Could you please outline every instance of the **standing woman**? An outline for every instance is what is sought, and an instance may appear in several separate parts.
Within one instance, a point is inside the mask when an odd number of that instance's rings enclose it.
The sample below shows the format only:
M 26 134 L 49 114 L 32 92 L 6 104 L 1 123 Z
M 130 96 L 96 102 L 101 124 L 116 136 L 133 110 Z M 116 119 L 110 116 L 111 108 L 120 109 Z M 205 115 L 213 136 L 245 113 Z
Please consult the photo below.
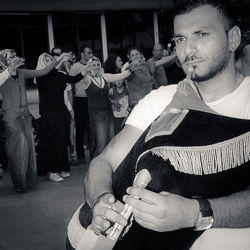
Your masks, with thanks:
M 109 83 L 119 80 L 124 79 L 131 75 L 131 70 L 127 70 L 122 73 L 115 74 L 103 73 L 103 69 L 101 67 L 101 63 L 99 59 L 95 57 L 90 59 L 89 63 L 91 66 L 89 73 L 86 74 L 83 80 L 88 98 L 88 105 L 90 120 L 90 125 L 94 139 L 94 147 L 93 152 L 90 153 L 92 158 L 96 156 L 101 153 L 104 148 L 112 138 L 114 135 L 114 130 L 113 117 L 111 103 L 109 99 Z
M 123 65 L 123 62 L 120 56 L 116 55 L 110 55 L 105 62 L 103 68 L 105 73 L 109 73 L 113 74 L 120 73 Z
M 37 79 L 40 102 L 39 103 L 39 110 L 41 117 L 39 123 L 39 127 L 40 131 L 38 136 L 39 138 L 39 142 L 38 146 L 41 168 L 49 170 L 49 180 L 57 182 L 63 181 L 63 177 L 70 177 L 69 168 L 69 163 L 67 147 L 69 146 L 70 138 L 70 115 L 64 101 L 64 91 L 68 83 L 75 83 L 80 81 L 83 77 L 84 72 L 74 76 L 70 76 L 62 69 L 66 69 L 63 62 L 58 69 L 55 69 L 45 76 Z M 44 68 L 47 64 L 51 64 L 54 60 L 51 55 L 44 53 L 39 56 L 37 68 Z

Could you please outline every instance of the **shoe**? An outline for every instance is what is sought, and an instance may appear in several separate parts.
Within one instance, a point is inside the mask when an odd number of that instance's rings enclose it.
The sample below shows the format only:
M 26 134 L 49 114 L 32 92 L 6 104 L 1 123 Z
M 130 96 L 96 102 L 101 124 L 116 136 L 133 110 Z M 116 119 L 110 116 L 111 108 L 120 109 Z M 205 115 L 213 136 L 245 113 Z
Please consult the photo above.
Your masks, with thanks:
M 60 182 L 64 180 L 59 174 L 60 173 L 50 173 L 49 176 L 49 180 L 56 182 Z
M 70 177 L 70 173 L 68 172 L 61 171 L 60 176 L 64 178 L 69 177 Z

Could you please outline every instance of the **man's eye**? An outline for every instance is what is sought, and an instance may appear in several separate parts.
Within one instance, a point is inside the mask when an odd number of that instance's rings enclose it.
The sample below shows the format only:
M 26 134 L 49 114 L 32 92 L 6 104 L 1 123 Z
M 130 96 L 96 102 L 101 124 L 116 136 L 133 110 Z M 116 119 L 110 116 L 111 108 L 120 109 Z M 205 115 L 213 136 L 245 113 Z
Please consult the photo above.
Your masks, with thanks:
M 201 37 L 205 37 L 208 36 L 208 33 L 204 32 L 200 32 L 197 34 Z
M 184 37 L 177 37 L 175 38 L 174 39 L 175 43 L 178 44 L 179 44 L 185 40 Z

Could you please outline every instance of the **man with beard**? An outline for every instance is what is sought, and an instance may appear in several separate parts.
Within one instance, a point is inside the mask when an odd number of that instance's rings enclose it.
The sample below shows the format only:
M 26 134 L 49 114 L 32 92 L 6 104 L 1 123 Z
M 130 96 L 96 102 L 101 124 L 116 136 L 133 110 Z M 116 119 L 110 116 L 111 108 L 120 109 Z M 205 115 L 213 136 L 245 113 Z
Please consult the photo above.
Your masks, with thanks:
M 155 68 L 154 75 L 153 74 L 155 88 L 158 88 L 162 86 L 168 85 L 168 81 L 164 66 L 166 68 L 172 64 L 176 61 L 176 58 L 173 59 L 173 60 L 169 62 L 164 65 L 161 65 Z M 153 57 L 148 60 L 149 62 L 154 61 L 160 60 L 163 56 L 163 48 L 161 44 L 155 44 L 152 51 L 153 55 Z
M 133 215 L 135 220 L 128 232 L 119 243 L 116 249 L 189 249 L 194 242 L 193 249 L 248 249 L 250 245 L 248 237 L 250 224 L 250 205 L 249 174 L 244 179 L 245 170 L 249 171 L 249 166 L 238 169 L 239 179 L 236 175 L 228 182 L 224 182 L 224 175 L 230 176 L 243 163 L 231 160 L 238 158 L 238 152 L 244 151 L 243 155 L 249 155 L 249 149 L 245 150 L 239 146 L 239 151 L 229 143 L 239 141 L 233 135 L 235 131 L 227 126 L 218 127 L 216 122 L 228 120 L 233 123 L 249 122 L 250 116 L 250 78 L 242 76 L 235 68 L 235 52 L 240 43 L 241 33 L 239 27 L 235 24 L 226 2 L 218 1 L 189 1 L 186 5 L 176 9 L 176 15 L 174 21 L 174 37 L 176 45 L 176 53 L 188 78 L 178 85 L 170 85 L 151 92 L 136 106 L 128 118 L 125 127 L 111 142 L 99 156 L 93 159 L 85 178 L 85 185 L 86 201 L 92 209 L 92 228 L 104 232 L 115 222 L 125 226 L 127 221 L 120 213 L 122 205 L 121 200 L 133 207 Z M 177 171 L 178 181 L 170 190 L 164 188 L 157 191 L 134 187 L 128 187 L 133 183 L 129 182 L 119 195 L 116 188 L 122 182 L 126 183 L 123 176 L 128 179 L 127 173 L 132 173 L 142 167 L 148 167 L 152 172 L 159 166 L 158 161 L 165 165 L 163 171 L 168 171 L 168 175 L 163 180 L 165 186 L 173 182 L 172 174 Z M 149 147 L 156 142 L 160 145 L 165 135 L 169 140 L 167 149 L 163 147 L 154 151 Z M 231 140 L 222 139 L 219 144 L 216 143 L 217 137 L 226 136 L 226 131 L 233 136 Z M 145 161 L 140 162 L 147 153 L 146 148 L 150 148 L 149 158 L 152 162 Z M 186 194 L 186 190 L 196 189 L 197 193 L 184 195 L 179 193 L 181 189 Z M 131 243 L 131 234 L 136 234 L 139 229 L 143 232 Z M 199 147 L 188 147 L 189 143 L 196 145 L 194 141 L 203 149 L 202 153 Z M 194 229 L 205 233 L 201 235 L 193 235 Z M 239 186 L 246 180 L 244 187 L 231 189 L 234 185 Z M 196 178 L 201 178 L 200 186 L 196 187 Z M 196 113 L 194 121 L 188 118 L 192 113 Z M 199 136 L 205 137 L 208 142 L 199 141 Z M 183 184 L 189 177 L 193 180 L 187 185 Z M 186 234 L 179 237 L 179 233 L 185 230 Z M 168 241 L 172 232 L 175 238 Z M 215 189 L 215 194 L 210 193 L 210 189 Z M 201 127 L 197 128 L 195 123 L 200 123 Z M 156 176 L 161 180 L 161 172 Z M 248 164 L 250 160 L 245 159 L 244 163 Z M 205 239 L 203 246 L 198 244 Z M 226 166 L 227 162 L 231 162 L 230 167 Z M 190 132 L 195 127 L 194 135 Z M 244 147 L 249 145 L 247 139 Z M 224 229 L 222 228 L 241 228 L 239 229 Z M 212 116 L 215 122 L 210 123 Z M 177 146 L 171 147 L 170 142 Z M 186 131 L 184 125 L 189 126 Z M 200 193 L 201 188 L 205 193 Z M 199 132 L 205 128 L 205 132 Z M 208 147 L 202 147 L 203 143 Z M 127 168 L 127 172 L 121 171 Z M 147 128 L 152 123 L 151 128 Z

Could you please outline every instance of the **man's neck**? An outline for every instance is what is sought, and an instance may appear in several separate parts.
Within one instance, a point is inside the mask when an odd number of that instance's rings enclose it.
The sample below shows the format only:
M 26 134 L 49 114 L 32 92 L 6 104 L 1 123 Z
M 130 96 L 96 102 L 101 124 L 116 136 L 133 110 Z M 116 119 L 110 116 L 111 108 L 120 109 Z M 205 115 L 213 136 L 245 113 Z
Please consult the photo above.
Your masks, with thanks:
M 85 64 L 87 64 L 87 60 L 86 62 L 85 58 L 81 58 L 80 61 L 80 63 Z
M 234 69 L 227 69 L 220 74 L 217 75 L 211 79 L 207 81 L 201 82 L 197 82 L 196 85 L 198 89 L 200 95 L 204 101 L 205 102 L 213 102 L 220 99 L 229 94 L 233 92 L 241 83 L 243 79 L 242 75 L 233 68 Z

